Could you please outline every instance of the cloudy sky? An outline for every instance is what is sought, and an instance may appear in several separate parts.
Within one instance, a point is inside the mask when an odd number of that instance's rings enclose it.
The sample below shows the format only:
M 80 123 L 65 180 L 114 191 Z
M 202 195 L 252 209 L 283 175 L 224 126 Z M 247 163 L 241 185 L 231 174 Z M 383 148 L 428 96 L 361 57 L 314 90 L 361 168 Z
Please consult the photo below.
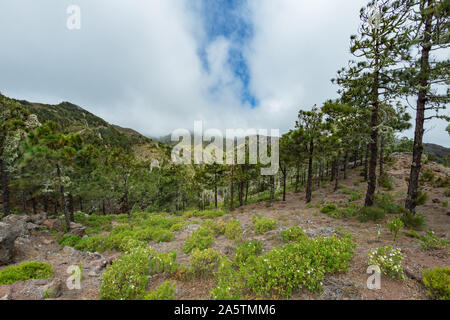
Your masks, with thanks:
M 329 82 L 340 67 L 345 66 L 349 58 L 349 36 L 356 32 L 359 22 L 359 10 L 366 0 L 149 0 L 0 0 L 0 35 L 2 42 L 0 53 L 0 91 L 8 96 L 32 101 L 56 104 L 62 101 L 70 101 L 115 124 L 135 129 L 149 136 L 165 135 L 177 128 L 192 129 L 194 120 L 204 120 L 207 128 L 276 128 L 284 132 L 294 126 L 297 112 L 335 97 L 337 88 Z M 428 123 L 427 141 L 450 147 L 450 141 L 442 120 Z M 67 7 L 74 4 L 81 8 L 81 30 L 67 29 Z M 404 133 L 412 137 L 412 131 Z

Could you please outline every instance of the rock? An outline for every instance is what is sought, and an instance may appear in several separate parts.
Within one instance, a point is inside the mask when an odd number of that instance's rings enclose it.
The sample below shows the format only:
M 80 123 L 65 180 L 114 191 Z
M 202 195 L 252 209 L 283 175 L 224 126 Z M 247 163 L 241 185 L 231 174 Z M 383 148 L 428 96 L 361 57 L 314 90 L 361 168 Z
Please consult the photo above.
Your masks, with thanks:
M 70 223 L 70 227 L 71 229 L 70 234 L 75 235 L 82 237 L 86 234 L 85 233 L 86 228 L 81 224 L 76 223 L 72 222 Z
M 41 214 L 32 215 L 31 218 L 31 222 L 41 225 L 47 218 L 47 215 L 44 213 L 39 213 Z
M 62 223 L 57 219 L 46 219 L 48 220 L 44 220 L 42 223 L 43 226 L 51 230 L 53 230 L 62 231 L 63 229 Z
M 2 221 L 2 222 L 8 224 L 12 230 L 16 233 L 18 233 L 18 236 L 22 236 L 29 235 L 29 232 L 27 228 L 27 223 L 31 222 L 31 220 L 29 216 L 23 215 L 13 215 L 15 214 L 5 217 Z
M 39 230 L 40 228 L 40 226 L 31 222 L 28 222 L 26 225 L 27 230 L 31 231 L 34 230 Z
M 53 281 L 45 285 L 40 288 L 41 293 L 41 297 L 44 299 L 51 298 L 56 298 L 61 296 L 63 289 L 63 284 L 61 280 L 59 279 L 54 279 Z
M 438 199 L 434 199 L 431 201 L 435 204 L 439 204 L 440 202 L 440 200 Z
M 16 230 L 9 224 L 0 222 L 0 265 L 10 264 L 13 260 L 15 252 L 14 241 L 19 237 L 20 233 Z
M 406 276 L 417 281 L 421 282 L 423 277 L 422 272 L 419 270 L 408 266 L 404 268 L 404 272 Z

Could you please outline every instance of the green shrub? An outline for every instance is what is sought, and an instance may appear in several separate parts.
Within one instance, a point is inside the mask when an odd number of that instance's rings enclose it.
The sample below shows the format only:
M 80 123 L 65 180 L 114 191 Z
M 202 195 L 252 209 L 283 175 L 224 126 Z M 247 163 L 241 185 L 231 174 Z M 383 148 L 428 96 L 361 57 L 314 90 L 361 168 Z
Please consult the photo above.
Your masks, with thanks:
M 426 204 L 426 203 L 428 200 L 428 195 L 427 193 L 422 191 L 423 190 L 419 190 L 417 194 L 417 196 L 414 200 L 415 207 L 416 206 L 420 206 Z
M 307 237 L 304 231 L 299 227 L 294 227 L 284 230 L 281 231 L 280 235 L 285 243 L 294 242 L 296 242 L 302 240 L 306 237 Z
M 450 197 L 450 189 L 446 189 L 444 193 L 446 197 Z
M 405 232 L 405 235 L 412 238 L 420 239 L 420 235 L 414 230 L 409 230 Z
M 393 235 L 393 240 L 395 241 L 397 237 L 399 231 L 403 229 L 404 228 L 404 224 L 400 218 L 396 217 L 394 219 L 388 222 L 387 223 L 387 227 L 389 230 Z
M 147 246 L 147 244 L 145 242 L 131 238 L 124 238 L 122 243 L 120 245 L 120 251 L 127 252 L 133 251 L 132 250 L 132 249 L 137 248 L 146 248 Z
M 68 234 L 64 234 L 58 241 L 62 248 L 66 246 L 75 247 L 77 243 L 81 240 L 81 237 L 76 235 Z
M 257 234 L 263 234 L 271 230 L 275 229 L 278 223 L 275 219 L 271 218 L 267 218 L 260 215 L 253 215 L 252 220 L 254 228 L 254 232 Z
M 450 300 L 450 267 L 444 267 L 442 268 L 436 267 L 433 269 L 428 269 L 423 271 L 423 282 L 426 289 L 426 293 L 431 299 L 440 300 Z
M 396 202 L 394 198 L 391 194 L 387 193 L 383 193 L 381 194 L 377 194 L 375 197 L 375 205 L 380 208 L 382 209 L 387 213 L 392 214 L 396 214 L 402 212 L 402 206 Z
M 219 221 L 207 220 L 203 222 L 201 226 L 205 228 L 209 229 L 213 231 L 215 237 L 226 234 L 225 233 L 226 223 L 222 221 Z
M 442 205 L 444 208 L 448 207 L 449 203 L 448 201 L 444 201 L 443 200 Z
M 53 277 L 54 272 L 51 265 L 45 263 L 32 261 L 30 262 L 24 262 L 18 265 L 9 266 L 4 269 L 0 271 L 0 285 L 7 285 L 12 284 L 19 281 L 24 281 L 32 279 L 42 279 L 49 278 Z
M 181 231 L 183 229 L 184 225 L 184 223 L 178 223 L 173 225 L 172 225 L 170 229 L 170 231 L 174 232 Z
M 242 243 L 236 247 L 235 252 L 233 263 L 237 266 L 247 262 L 247 260 L 251 257 L 260 255 L 262 253 L 263 245 L 261 241 L 253 240 L 255 241 L 249 241 L 247 240 Z
M 212 275 L 214 271 L 216 271 L 218 266 L 221 259 L 220 252 L 216 250 L 210 249 L 203 250 L 195 249 L 191 252 L 190 262 L 193 274 L 203 277 Z
M 402 216 L 402 220 L 406 227 L 413 228 L 411 229 L 419 230 L 425 227 L 426 223 L 424 215 L 416 214 L 415 215 L 409 212 L 407 212 Z
M 145 292 L 148 281 L 147 275 L 149 267 L 149 259 L 152 254 L 152 250 L 141 248 L 134 248 L 132 251 L 115 260 L 112 265 L 108 266 L 105 273 L 103 274 L 100 289 L 101 298 L 107 300 L 134 300 L 141 299 Z
M 243 231 L 242 230 L 241 225 L 239 220 L 235 219 L 230 222 L 228 222 L 225 226 L 225 232 L 224 232 L 227 239 L 234 240 L 238 239 L 241 235 Z
M 76 249 L 81 251 L 94 252 L 100 252 L 104 251 L 104 237 L 100 236 L 95 236 L 93 237 L 81 238 L 74 247 Z
M 337 210 L 337 207 L 335 205 L 329 204 L 322 208 L 320 212 L 323 213 L 327 214 Z
M 193 233 L 186 241 L 183 249 L 184 253 L 189 253 L 196 248 L 202 250 L 206 249 L 212 244 L 213 240 L 213 231 L 209 229 L 204 227 L 200 227 L 197 231 L 193 232 Z
M 162 285 L 158 286 L 155 290 L 150 291 L 145 295 L 144 300 L 160 300 L 158 301 L 167 300 L 174 300 L 174 296 L 176 292 L 175 288 L 177 283 L 175 281 L 171 282 L 169 281 L 165 281 Z
M 393 190 L 393 184 L 392 180 L 386 172 L 385 172 L 379 177 L 378 182 L 379 186 L 386 189 L 387 190 Z
M 175 236 L 174 235 L 171 231 L 164 229 L 157 229 L 152 233 L 152 237 L 153 241 L 158 242 L 169 242 L 173 241 Z
M 364 207 L 359 210 L 358 215 L 358 219 L 362 222 L 373 221 L 377 221 L 383 219 L 385 215 L 385 211 L 383 209 L 375 207 Z
M 450 243 L 443 239 L 439 239 L 432 230 L 428 230 L 425 235 L 420 236 L 420 240 L 422 241 L 422 246 L 423 250 L 427 251 L 428 250 L 443 249 L 448 247 Z
M 399 248 L 393 250 L 392 246 L 387 246 L 370 250 L 368 256 L 368 266 L 374 265 L 378 266 L 383 274 L 399 279 L 405 279 L 402 266 L 403 256 Z
M 428 169 L 421 175 L 420 180 L 421 184 L 428 183 L 432 184 L 433 183 L 435 178 L 435 174 L 429 169 Z

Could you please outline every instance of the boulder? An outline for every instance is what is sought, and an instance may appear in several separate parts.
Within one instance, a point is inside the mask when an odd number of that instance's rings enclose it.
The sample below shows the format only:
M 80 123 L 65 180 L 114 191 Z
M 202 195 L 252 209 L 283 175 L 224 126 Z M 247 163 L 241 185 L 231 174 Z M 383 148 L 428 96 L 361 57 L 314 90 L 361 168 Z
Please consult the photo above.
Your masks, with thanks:
M 13 260 L 15 252 L 15 248 L 14 243 L 16 239 L 20 236 L 20 230 L 12 227 L 12 225 L 2 222 L 0 222 L 0 265 L 5 265 L 10 264 Z
M 46 227 L 47 229 L 52 230 L 62 231 L 63 229 L 63 227 L 61 221 L 57 219 L 47 219 L 42 222 L 42 226 Z
M 75 235 L 82 237 L 86 234 L 85 233 L 86 228 L 81 224 L 76 223 L 72 222 L 70 223 L 70 227 L 71 229 L 70 234 Z

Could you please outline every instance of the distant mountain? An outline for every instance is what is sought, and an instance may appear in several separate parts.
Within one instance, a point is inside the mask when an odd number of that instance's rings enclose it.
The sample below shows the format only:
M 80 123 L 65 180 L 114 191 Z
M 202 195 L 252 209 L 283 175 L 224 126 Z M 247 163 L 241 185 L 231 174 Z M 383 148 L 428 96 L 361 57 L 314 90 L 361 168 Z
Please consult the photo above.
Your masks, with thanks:
M 439 145 L 426 143 L 425 145 L 424 143 L 424 150 L 426 154 L 435 158 L 437 162 L 442 163 L 446 162 L 445 158 L 447 160 L 450 156 L 450 148 L 447 148 Z

